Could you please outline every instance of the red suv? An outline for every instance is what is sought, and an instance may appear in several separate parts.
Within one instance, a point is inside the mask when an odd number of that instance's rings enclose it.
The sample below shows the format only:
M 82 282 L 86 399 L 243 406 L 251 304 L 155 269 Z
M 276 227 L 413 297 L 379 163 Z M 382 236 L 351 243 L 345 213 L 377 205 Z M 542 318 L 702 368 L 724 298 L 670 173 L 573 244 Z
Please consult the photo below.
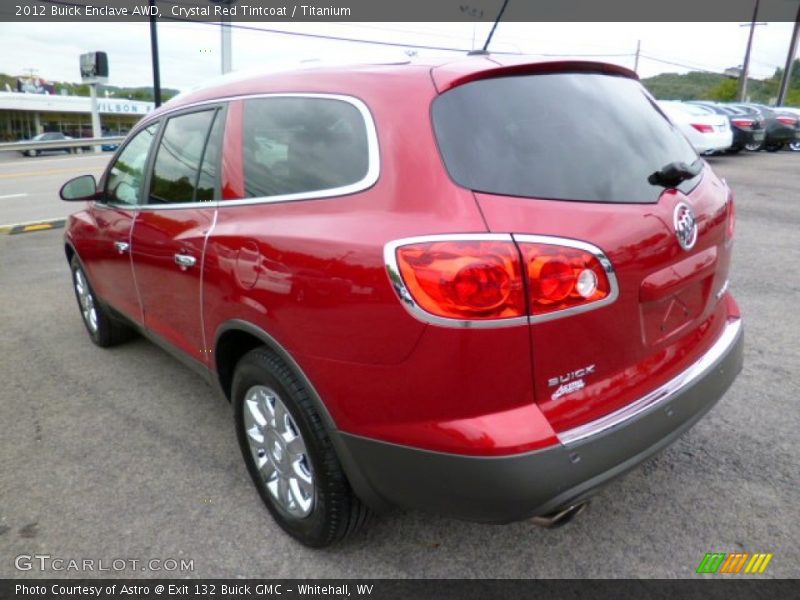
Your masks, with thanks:
M 731 385 L 742 366 L 743 336 L 739 310 L 727 287 L 735 215 L 731 192 L 664 116 L 632 72 L 615 65 L 581 62 L 539 62 L 475 57 L 456 61 L 308 69 L 237 79 L 181 96 L 143 119 L 115 155 L 98 184 L 88 175 L 64 184 L 62 198 L 89 202 L 70 218 L 64 242 L 79 304 L 90 338 L 107 347 L 136 330 L 171 351 L 209 380 L 233 403 L 237 433 L 247 468 L 270 512 L 285 530 L 307 545 L 324 546 L 358 529 L 370 512 L 396 505 L 487 523 L 535 517 L 546 525 L 565 522 L 603 485 L 667 446 L 705 414 Z

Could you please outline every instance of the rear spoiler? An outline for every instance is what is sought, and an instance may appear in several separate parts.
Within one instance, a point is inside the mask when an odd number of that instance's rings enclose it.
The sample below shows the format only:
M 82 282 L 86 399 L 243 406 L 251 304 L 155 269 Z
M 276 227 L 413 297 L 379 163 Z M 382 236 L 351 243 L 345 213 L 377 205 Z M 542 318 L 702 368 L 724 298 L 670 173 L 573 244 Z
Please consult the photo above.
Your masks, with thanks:
M 519 75 L 552 73 L 561 72 L 590 72 L 622 76 L 638 80 L 637 73 L 627 68 L 613 64 L 591 61 L 560 60 L 535 62 L 528 58 L 522 62 L 516 61 L 511 63 L 506 57 L 500 58 L 491 57 L 481 58 L 476 57 L 447 64 L 432 68 L 431 75 L 435 86 L 439 94 L 464 84 L 479 80 Z

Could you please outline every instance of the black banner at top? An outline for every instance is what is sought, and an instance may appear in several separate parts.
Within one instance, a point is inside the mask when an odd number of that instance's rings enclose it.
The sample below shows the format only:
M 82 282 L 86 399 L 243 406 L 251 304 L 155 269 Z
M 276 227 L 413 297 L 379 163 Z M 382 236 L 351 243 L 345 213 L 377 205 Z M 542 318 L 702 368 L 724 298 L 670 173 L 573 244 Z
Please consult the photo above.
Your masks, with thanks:
M 0 10 L 0 21 L 13 22 L 62 21 L 82 22 L 125 21 L 148 21 L 151 14 L 163 19 L 178 21 L 204 21 L 341 22 L 419 22 L 451 22 L 455 21 L 488 22 L 496 20 L 505 0 L 153 0 L 8 0 L 3 0 Z M 509 0 L 501 20 L 508 22 L 746 22 L 752 19 L 756 0 Z M 800 0 L 761 0 L 757 17 L 761 21 L 793 21 L 797 18 Z

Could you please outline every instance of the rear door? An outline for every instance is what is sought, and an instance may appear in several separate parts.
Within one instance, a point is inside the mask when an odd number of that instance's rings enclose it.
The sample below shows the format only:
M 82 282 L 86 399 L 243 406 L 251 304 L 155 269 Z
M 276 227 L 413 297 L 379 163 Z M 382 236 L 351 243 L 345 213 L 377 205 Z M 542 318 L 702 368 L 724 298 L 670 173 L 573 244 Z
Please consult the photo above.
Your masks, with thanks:
M 220 108 L 207 108 L 183 113 L 167 118 L 156 152 L 147 186 L 146 204 L 142 207 L 133 227 L 132 252 L 134 272 L 141 299 L 145 326 L 153 333 L 198 361 L 205 363 L 208 359 L 202 325 L 201 288 L 205 242 L 214 224 L 219 191 L 218 178 L 224 111 Z
M 527 269 L 534 386 L 537 401 L 557 432 L 586 423 L 634 401 L 683 370 L 709 347 L 725 323 L 720 299 L 726 286 L 730 247 L 725 231 L 729 208 L 727 187 L 702 163 L 684 137 L 677 132 L 636 79 L 596 72 L 575 71 L 495 77 L 463 84 L 438 96 L 432 111 L 434 127 L 446 166 L 454 182 L 473 190 L 489 231 L 513 233 Z M 581 253 L 609 266 L 603 301 L 582 298 L 578 287 Z M 683 163 L 701 170 L 676 186 L 651 184 L 649 177 L 670 163 Z M 685 236 L 682 246 L 676 230 L 691 234 L 692 214 L 698 234 Z M 581 284 L 590 287 L 593 277 L 590 273 Z

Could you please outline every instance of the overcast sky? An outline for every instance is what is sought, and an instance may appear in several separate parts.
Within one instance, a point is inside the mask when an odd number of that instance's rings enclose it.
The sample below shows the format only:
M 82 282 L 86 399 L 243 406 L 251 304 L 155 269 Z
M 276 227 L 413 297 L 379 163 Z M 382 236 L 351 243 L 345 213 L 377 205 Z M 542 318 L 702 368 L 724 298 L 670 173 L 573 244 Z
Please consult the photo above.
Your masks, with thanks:
M 490 49 L 497 51 L 579 56 L 633 66 L 637 40 L 641 40 L 640 77 L 647 77 L 663 72 L 688 72 L 692 67 L 719 72 L 742 64 L 748 30 L 737 23 L 500 23 Z M 233 70 L 262 68 L 306 60 L 322 59 L 366 61 L 403 59 L 409 49 L 324 40 L 252 30 L 258 28 L 414 44 L 466 48 L 482 45 L 491 23 L 233 23 Z M 101 50 L 109 53 L 110 85 L 139 86 L 152 84 L 149 27 L 147 23 L 0 23 L 0 72 L 19 75 L 35 69 L 37 75 L 49 80 L 79 81 L 78 56 L 83 52 Z M 220 27 L 214 24 L 158 22 L 162 86 L 181 89 L 192 87 L 220 73 Z M 792 23 L 770 23 L 756 27 L 750 74 L 757 78 L 765 78 L 784 65 L 792 29 Z M 439 51 L 417 50 L 419 57 L 458 54 Z

